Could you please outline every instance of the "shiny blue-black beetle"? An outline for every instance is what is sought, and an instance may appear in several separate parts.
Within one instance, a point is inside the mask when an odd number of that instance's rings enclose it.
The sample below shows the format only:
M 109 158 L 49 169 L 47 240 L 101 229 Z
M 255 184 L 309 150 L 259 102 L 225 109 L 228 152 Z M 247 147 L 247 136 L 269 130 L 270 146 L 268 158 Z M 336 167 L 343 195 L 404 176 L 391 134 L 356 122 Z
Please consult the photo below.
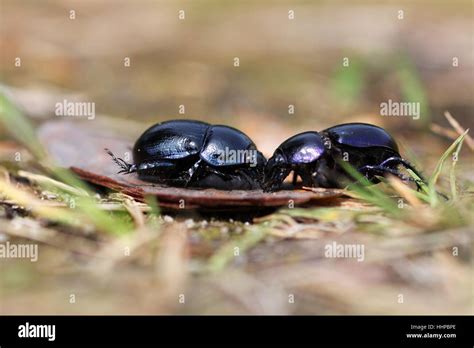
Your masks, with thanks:
M 128 163 L 121 159 L 116 157 L 106 148 L 107 152 L 121 169 L 119 173 L 125 174 L 136 173 L 141 180 L 178 187 L 215 188 L 225 190 L 248 190 L 261 188 L 266 159 L 247 135 L 232 127 L 220 125 L 213 125 L 203 122 L 191 120 L 172 120 L 156 124 L 145 131 L 137 140 L 133 149 L 133 163 Z
M 374 125 L 362 123 L 346 123 L 329 128 L 320 132 L 310 131 L 301 133 L 291 137 L 282 143 L 275 151 L 273 155 L 267 162 L 264 173 L 264 191 L 273 191 L 280 189 L 285 178 L 293 171 L 293 185 L 296 184 L 298 176 L 302 179 L 303 186 L 312 187 L 341 188 L 354 181 L 341 164 L 343 160 L 356 169 L 372 183 L 379 183 L 377 176 L 383 176 L 387 174 L 392 174 L 404 180 L 411 180 L 399 172 L 398 167 L 401 165 L 411 170 L 424 181 L 420 173 L 409 163 L 401 157 L 396 143 L 392 136 L 382 128 Z M 415 181 L 418 187 L 420 182 Z

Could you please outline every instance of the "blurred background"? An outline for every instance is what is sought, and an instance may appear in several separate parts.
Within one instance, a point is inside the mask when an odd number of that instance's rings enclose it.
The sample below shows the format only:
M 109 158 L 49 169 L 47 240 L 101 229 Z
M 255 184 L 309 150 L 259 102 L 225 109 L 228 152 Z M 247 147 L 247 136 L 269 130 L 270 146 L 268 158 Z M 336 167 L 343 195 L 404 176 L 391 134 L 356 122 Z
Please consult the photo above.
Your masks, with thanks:
M 370 122 L 387 128 L 401 144 L 402 152 L 429 173 L 454 138 L 433 132 L 433 124 L 449 127 L 443 114 L 447 109 L 465 129 L 473 127 L 473 2 L 468 0 L 360 1 L 179 1 L 118 0 L 57 1 L 1 0 L 0 5 L 1 90 L 37 125 L 54 118 L 55 103 L 65 100 L 95 102 L 96 120 L 79 119 L 75 122 L 94 122 L 99 127 L 111 127 L 134 138 L 150 124 L 169 119 L 186 118 L 231 125 L 247 132 L 267 157 L 287 137 L 304 130 L 320 130 L 342 122 Z M 377 271 L 368 271 L 353 280 L 354 270 L 345 268 L 338 273 L 339 263 L 334 268 L 306 269 L 330 288 L 316 286 L 303 296 L 298 309 L 289 309 L 268 301 L 271 297 L 259 282 L 263 279 L 271 284 L 274 274 L 268 267 L 258 280 L 238 269 L 194 286 L 196 296 L 200 298 L 181 311 L 188 313 L 360 313 L 390 312 L 447 313 L 468 310 L 469 299 L 449 287 L 447 305 L 421 304 L 410 309 L 356 300 L 349 303 L 331 302 L 336 297 L 344 298 L 349 287 L 355 297 L 366 300 L 364 282 L 382 277 Z M 88 298 L 96 301 L 95 307 L 72 309 L 48 297 L 52 290 L 46 285 L 33 293 L 26 292 L 21 299 L 4 301 L 6 312 L 40 312 L 149 313 L 176 312 L 165 304 L 150 308 L 150 285 L 134 272 L 125 284 L 121 278 L 114 282 L 124 297 L 110 295 L 103 286 Z M 420 102 L 421 117 L 380 117 L 380 104 L 389 100 Z M 69 293 L 61 285 L 72 284 L 79 290 L 87 281 L 67 276 L 54 285 L 62 298 Z M 31 272 L 10 274 L 13 284 L 30 284 L 31 279 L 41 282 L 39 274 Z M 467 161 L 459 165 L 459 176 L 473 181 L 472 162 Z M 464 267 L 451 274 L 451 284 L 464 284 Z M 286 292 L 279 293 L 282 282 L 264 288 L 286 298 Z M 333 271 L 349 282 L 339 290 Z M 149 297 L 132 306 L 136 291 Z M 438 267 L 431 260 L 412 272 Z M 295 281 L 295 272 L 279 273 L 288 282 Z M 254 254 L 257 261 L 265 264 L 265 249 Z M 250 293 L 258 297 L 258 307 L 248 303 Z M 310 245 L 300 243 L 293 251 L 304 250 Z M 240 293 L 236 298 L 225 297 L 233 291 Z M 215 294 L 215 281 L 221 285 L 219 294 Z M 8 136 L 0 128 L 0 139 Z M 409 266 L 401 263 L 397 269 Z
M 384 125 L 395 132 L 425 129 L 431 121 L 444 123 L 443 111 L 448 110 L 467 128 L 472 125 L 473 60 L 472 39 L 472 1 L 280 1 L 256 3 L 249 1 L 90 1 L 2 1 L 1 23 L 2 81 L 33 116 L 42 119 L 53 117 L 55 103 L 64 99 L 96 102 L 96 113 L 145 123 L 174 118 L 193 118 L 236 126 L 249 133 L 266 153 L 270 153 L 282 140 L 298 131 L 322 129 L 341 122 L 366 121 Z M 380 102 L 388 101 L 415 101 L 421 104 L 421 120 L 401 117 L 380 117 Z M 14 66 L 16 57 L 21 58 L 21 67 Z M 237 57 L 239 66 L 234 66 Z

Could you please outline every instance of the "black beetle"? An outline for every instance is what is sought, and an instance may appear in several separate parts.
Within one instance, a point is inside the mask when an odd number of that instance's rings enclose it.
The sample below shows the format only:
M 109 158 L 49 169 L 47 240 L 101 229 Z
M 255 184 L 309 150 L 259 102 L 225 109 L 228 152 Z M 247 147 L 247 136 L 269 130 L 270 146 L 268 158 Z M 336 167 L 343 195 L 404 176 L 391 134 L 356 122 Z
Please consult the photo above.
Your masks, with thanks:
M 123 159 L 117 158 L 107 149 L 106 150 L 116 163 L 123 169 L 118 172 L 127 174 L 136 172 L 141 180 L 169 185 L 177 187 L 189 187 L 212 188 L 229 190 L 238 189 L 256 189 L 261 187 L 266 160 L 249 137 L 237 129 L 221 125 L 211 125 L 204 122 L 189 120 L 171 120 L 153 125 L 140 136 L 133 147 L 133 164 L 127 163 Z
M 265 170 L 264 189 L 269 192 L 280 188 L 286 177 L 293 171 L 293 184 L 296 184 L 297 179 L 300 175 L 304 186 L 312 187 L 339 188 L 344 187 L 352 181 L 344 168 L 340 164 L 341 160 L 347 162 L 373 183 L 380 182 L 375 176 L 383 176 L 389 173 L 397 176 L 403 180 L 411 180 L 398 171 L 398 166 L 402 165 L 409 169 L 422 178 L 415 168 L 400 156 L 397 144 L 391 135 L 382 128 L 370 124 L 360 123 L 349 123 L 335 126 L 319 132 L 312 131 L 301 133 L 289 138 L 280 145 L 266 164 Z

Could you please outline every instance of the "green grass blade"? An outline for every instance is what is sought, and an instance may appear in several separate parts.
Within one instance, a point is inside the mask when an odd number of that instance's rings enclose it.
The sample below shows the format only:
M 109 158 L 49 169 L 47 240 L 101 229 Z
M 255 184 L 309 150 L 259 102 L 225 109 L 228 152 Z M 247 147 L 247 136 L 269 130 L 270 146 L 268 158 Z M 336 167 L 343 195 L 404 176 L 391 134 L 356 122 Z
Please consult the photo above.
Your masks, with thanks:
M 460 152 L 465 139 L 463 136 L 463 139 L 459 142 L 455 151 L 453 154 L 452 167 L 451 165 L 450 176 L 450 182 L 451 190 L 452 200 L 456 200 L 458 196 L 456 184 L 456 181 L 455 168 L 458 161 Z M 467 134 L 468 130 L 464 133 L 464 137 Z
M 449 155 L 457 148 L 459 144 L 462 144 L 467 133 L 468 133 L 469 129 L 468 129 L 454 141 L 451 145 L 443 154 L 436 165 L 435 169 L 428 182 L 429 192 L 431 199 L 432 205 L 436 205 L 438 202 L 438 194 L 436 191 L 435 187 L 440 175 L 443 168 L 445 162 Z
M 46 153 L 38 140 L 34 131 L 29 122 L 15 106 L 4 94 L 0 93 L 0 121 L 5 127 L 8 133 L 18 140 L 40 161 L 44 160 L 46 157 Z

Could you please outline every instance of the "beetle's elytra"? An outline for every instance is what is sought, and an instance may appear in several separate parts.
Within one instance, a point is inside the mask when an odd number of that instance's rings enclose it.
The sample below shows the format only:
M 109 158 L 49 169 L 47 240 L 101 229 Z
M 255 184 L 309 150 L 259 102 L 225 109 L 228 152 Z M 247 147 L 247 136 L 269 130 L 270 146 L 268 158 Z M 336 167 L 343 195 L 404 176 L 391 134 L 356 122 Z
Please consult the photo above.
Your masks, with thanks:
M 304 132 L 291 137 L 282 143 L 275 151 L 273 155 L 268 161 L 265 168 L 264 188 L 267 192 L 279 189 L 287 176 L 293 171 L 293 183 L 296 183 L 297 177 L 301 177 L 304 186 L 333 188 L 344 187 L 352 180 L 348 175 L 345 169 L 340 165 L 341 160 L 347 162 L 373 183 L 379 182 L 376 177 L 392 174 L 405 180 L 409 179 L 399 172 L 398 167 L 401 165 L 413 171 L 421 178 L 422 176 L 405 160 L 400 156 L 396 142 L 390 134 L 382 128 L 370 124 L 358 123 L 349 123 L 335 126 L 319 132 Z
M 122 168 L 119 173 L 131 173 L 136 172 L 141 180 L 165 184 L 170 186 L 185 187 L 214 188 L 228 190 L 240 189 L 245 190 L 260 188 L 263 180 L 263 171 L 266 160 L 249 137 L 242 132 L 234 128 L 220 125 L 211 125 L 204 122 L 188 120 L 174 120 L 156 124 L 144 132 L 135 143 L 133 150 L 133 164 L 127 163 L 107 150 L 117 164 Z

